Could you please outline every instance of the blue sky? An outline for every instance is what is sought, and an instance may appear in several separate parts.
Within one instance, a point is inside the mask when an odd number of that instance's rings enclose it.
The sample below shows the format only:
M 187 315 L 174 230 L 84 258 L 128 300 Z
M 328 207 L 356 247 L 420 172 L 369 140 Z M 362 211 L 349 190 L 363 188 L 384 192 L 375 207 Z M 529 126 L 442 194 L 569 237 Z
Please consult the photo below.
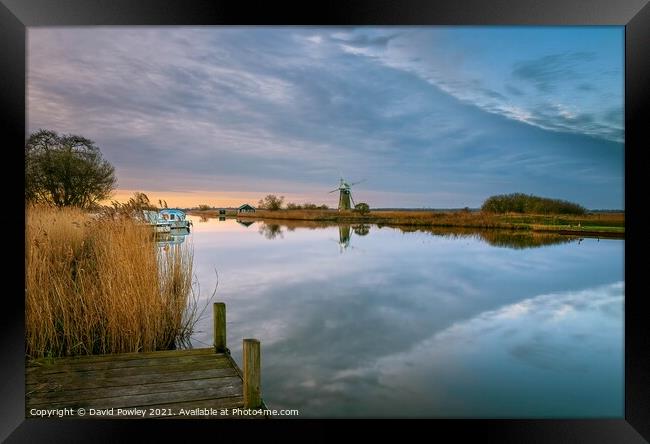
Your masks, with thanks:
M 570 200 L 592 208 L 624 208 L 624 139 L 623 120 L 624 28 L 618 27 L 177 27 L 90 27 L 28 29 L 28 126 L 84 135 L 96 141 L 107 159 L 116 166 L 118 181 L 117 199 L 138 190 L 177 205 L 253 203 L 268 193 L 283 195 L 290 201 L 336 204 L 337 196 L 326 192 L 336 187 L 339 175 L 354 180 L 367 179 L 353 190 L 356 201 L 367 201 L 371 207 L 477 207 L 492 194 L 520 192 Z

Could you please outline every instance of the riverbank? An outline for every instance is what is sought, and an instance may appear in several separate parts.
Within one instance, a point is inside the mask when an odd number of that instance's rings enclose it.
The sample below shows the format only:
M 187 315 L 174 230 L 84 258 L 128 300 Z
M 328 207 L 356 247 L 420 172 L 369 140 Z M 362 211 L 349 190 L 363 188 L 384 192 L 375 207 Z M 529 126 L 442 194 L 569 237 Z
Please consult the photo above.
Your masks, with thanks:
M 364 215 L 353 211 L 341 212 L 334 210 L 280 210 L 276 211 L 258 210 L 254 213 L 237 213 L 237 219 L 258 220 L 295 220 L 321 222 L 360 224 L 371 224 L 397 226 L 432 227 L 457 227 L 483 229 L 529 230 L 536 232 L 616 238 L 624 238 L 625 230 L 625 216 L 623 212 L 611 213 L 591 213 L 579 216 L 569 215 L 541 215 L 510 213 L 500 214 L 466 211 L 414 211 L 408 210 L 372 211 Z M 193 210 L 187 214 L 206 217 L 219 217 L 218 211 L 214 210 L 201 211 Z

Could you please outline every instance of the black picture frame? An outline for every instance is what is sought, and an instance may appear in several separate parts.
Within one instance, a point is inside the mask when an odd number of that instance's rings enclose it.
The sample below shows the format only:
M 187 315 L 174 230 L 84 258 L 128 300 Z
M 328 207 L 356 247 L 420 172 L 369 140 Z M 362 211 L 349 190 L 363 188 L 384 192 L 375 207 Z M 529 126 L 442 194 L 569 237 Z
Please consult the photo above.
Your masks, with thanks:
M 650 103 L 650 5 L 647 0 L 555 0 L 542 2 L 538 0 L 473 0 L 419 1 L 361 0 L 316 4 L 310 2 L 288 3 L 283 7 L 273 2 L 205 0 L 112 0 L 0 0 L 0 108 L 5 126 L 3 150 L 18 166 L 26 135 L 25 84 L 26 28 L 42 26 L 119 25 L 501 25 L 625 25 L 625 208 L 626 212 L 625 285 L 625 417 L 620 419 L 586 420 L 488 420 L 358 421 L 365 432 L 403 432 L 417 426 L 432 437 L 454 436 L 453 441 L 471 439 L 476 442 L 577 443 L 633 443 L 650 441 L 650 338 L 643 308 L 645 293 L 640 291 L 643 261 L 643 242 L 638 195 L 643 188 L 640 156 L 649 146 L 647 134 Z M 246 441 L 243 430 L 274 431 L 296 438 L 296 428 L 310 428 L 311 437 L 338 439 L 341 435 L 340 425 L 349 426 L 349 421 L 333 420 L 211 421 L 186 420 L 172 421 L 138 420 L 50 420 L 24 419 L 24 294 L 24 286 L 5 294 L 1 342 L 0 440 L 11 442 L 85 442 L 122 441 L 145 429 L 170 437 L 173 433 L 199 440 L 198 432 L 208 433 L 214 440 L 230 435 Z M 23 204 L 22 193 L 14 184 L 6 194 L 7 205 L 19 209 Z M 9 272 L 20 287 L 21 271 Z

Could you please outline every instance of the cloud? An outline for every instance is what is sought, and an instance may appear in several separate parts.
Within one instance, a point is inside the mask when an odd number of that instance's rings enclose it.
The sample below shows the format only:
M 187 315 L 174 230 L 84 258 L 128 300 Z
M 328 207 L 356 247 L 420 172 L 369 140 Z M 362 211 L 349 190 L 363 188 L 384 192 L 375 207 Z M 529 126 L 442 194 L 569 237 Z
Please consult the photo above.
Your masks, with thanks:
M 400 33 L 392 33 L 394 34 L 372 36 L 365 34 L 334 34 L 331 38 L 332 41 L 342 43 L 346 46 L 349 46 L 357 48 L 366 48 L 368 47 L 385 48 L 389 42 L 400 36 Z
M 592 85 L 588 83 L 580 83 L 576 88 L 580 91 L 587 92 L 591 92 L 596 90 L 596 88 Z
M 512 73 L 515 78 L 529 82 L 535 86 L 541 92 L 548 93 L 554 91 L 557 87 L 558 83 L 563 83 L 580 78 L 580 67 L 584 66 L 584 62 L 590 62 L 595 60 L 595 53 L 591 52 L 574 52 L 568 53 L 547 55 L 537 59 L 516 62 Z
M 512 188 L 545 191 L 550 185 L 543 175 L 556 177 L 557 196 L 600 207 L 621 207 L 622 182 L 615 148 L 608 159 L 592 160 L 585 147 L 599 151 L 611 148 L 606 142 L 537 131 L 537 127 L 598 137 L 616 135 L 612 128 L 621 123 L 616 102 L 597 113 L 571 107 L 562 99 L 555 106 L 528 100 L 532 91 L 522 89 L 522 101 L 513 100 L 503 85 L 467 75 L 457 69 L 468 63 L 468 53 L 443 47 L 445 33 L 439 30 L 355 28 L 246 28 L 242 29 L 186 28 L 57 29 L 37 28 L 29 30 L 28 87 L 28 124 L 30 131 L 42 127 L 85 135 L 96 141 L 107 159 L 116 166 L 120 188 L 214 192 L 216 187 L 229 191 L 278 187 L 267 192 L 286 193 L 296 189 L 314 193 L 310 200 L 322 201 L 318 189 L 329 190 L 339 174 L 368 178 L 368 190 L 375 199 L 370 206 L 448 206 L 479 206 L 488 193 L 511 192 Z M 568 169 L 541 170 L 546 164 L 569 169 L 580 163 L 608 181 L 606 190 L 596 190 L 579 176 L 569 180 Z M 516 159 L 523 169 L 513 172 L 507 163 Z M 574 149 L 561 151 L 569 139 Z
M 523 91 L 509 84 L 505 86 L 505 90 L 510 94 L 514 96 L 520 96 L 524 95 Z
M 621 72 L 604 63 L 594 49 L 559 52 L 522 60 L 520 56 L 511 61 L 487 42 L 484 45 L 503 59 L 488 58 L 473 48 L 469 50 L 457 42 L 463 38 L 463 31 L 452 29 L 447 31 L 435 28 L 431 30 L 409 29 L 387 36 L 383 30 L 356 30 L 345 39 L 340 32 L 338 41 L 357 40 L 364 42 L 373 38 L 392 38 L 393 46 L 343 45 L 342 49 L 350 54 L 367 57 L 392 68 L 410 72 L 452 96 L 488 112 L 494 113 L 548 130 L 577 133 L 619 142 L 623 141 L 623 125 L 611 125 L 597 116 L 604 100 L 611 102 L 622 102 L 622 88 L 611 80 L 621 77 Z M 548 115 L 549 100 L 580 107 L 582 118 L 566 120 L 563 115 Z M 501 77 L 481 75 L 491 71 L 499 72 Z M 535 115 L 538 108 L 546 109 L 545 116 Z M 598 125 L 585 125 L 590 120 L 599 120 Z M 607 93 L 598 95 L 596 91 L 604 87 Z M 514 108 L 520 109 L 517 113 L 508 112 Z M 584 79 L 593 79 L 591 84 Z

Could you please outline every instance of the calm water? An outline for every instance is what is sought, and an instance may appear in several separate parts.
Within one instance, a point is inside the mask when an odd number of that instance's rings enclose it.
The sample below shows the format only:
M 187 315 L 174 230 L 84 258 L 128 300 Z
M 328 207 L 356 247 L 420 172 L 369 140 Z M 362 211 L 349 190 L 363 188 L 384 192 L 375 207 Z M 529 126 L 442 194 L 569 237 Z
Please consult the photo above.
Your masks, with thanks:
M 245 337 L 260 338 L 262 345 L 262 394 L 269 408 L 296 408 L 302 417 L 623 417 L 624 393 L 623 327 L 624 301 L 624 242 L 619 240 L 524 237 L 500 233 L 483 235 L 450 235 L 403 231 L 386 227 L 289 227 L 256 222 L 247 227 L 230 218 L 226 220 L 193 218 L 193 233 L 183 242 L 194 247 L 194 268 L 205 304 L 219 280 L 215 300 L 227 303 L 228 343 L 236 360 L 241 364 L 241 340 Z M 198 324 L 191 343 L 198 348 L 212 343 L 212 315 L 210 306 Z

